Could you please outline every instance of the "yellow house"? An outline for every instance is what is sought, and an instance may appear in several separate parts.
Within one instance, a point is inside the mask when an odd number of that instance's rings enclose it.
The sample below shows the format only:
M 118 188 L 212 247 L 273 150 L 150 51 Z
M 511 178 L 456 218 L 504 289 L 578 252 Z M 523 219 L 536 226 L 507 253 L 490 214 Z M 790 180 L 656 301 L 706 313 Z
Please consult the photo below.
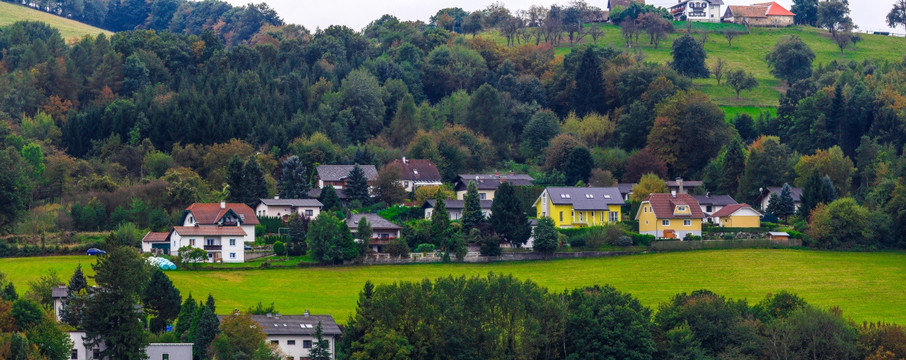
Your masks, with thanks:
M 693 196 L 686 194 L 669 194 L 651 194 L 640 206 L 636 218 L 639 222 L 639 233 L 652 235 L 658 238 L 674 238 L 683 239 L 687 234 L 701 236 L 702 230 L 702 221 L 704 217 L 699 204 Z
M 621 212 L 624 202 L 618 188 L 614 187 L 550 187 L 545 189 L 533 205 L 536 209 L 536 217 L 551 217 L 558 228 L 568 228 L 592 226 L 599 226 L 609 223 L 622 221 Z
M 711 215 L 721 227 L 746 228 L 755 228 L 760 226 L 760 218 L 763 215 L 747 204 L 733 204 L 725 207 Z

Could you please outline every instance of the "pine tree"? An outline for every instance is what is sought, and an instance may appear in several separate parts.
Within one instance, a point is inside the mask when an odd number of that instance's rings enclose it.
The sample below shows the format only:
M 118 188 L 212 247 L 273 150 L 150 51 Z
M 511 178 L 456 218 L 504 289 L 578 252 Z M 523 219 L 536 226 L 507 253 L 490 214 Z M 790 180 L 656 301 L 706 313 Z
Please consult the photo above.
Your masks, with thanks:
M 371 202 L 368 180 L 363 170 L 357 163 L 350 172 L 347 179 L 344 194 L 348 197 L 350 201 L 357 201 L 363 206 L 368 206 Z
M 279 186 L 281 197 L 289 199 L 297 199 L 306 198 L 311 187 L 308 179 L 306 167 L 301 162 L 297 156 L 290 156 L 282 162 L 281 166 L 282 170 Z
M 229 190 L 228 201 L 233 203 L 244 202 L 246 198 L 243 163 L 238 155 L 234 155 L 230 160 L 227 166 L 226 173 L 226 180 Z
M 485 219 L 481 209 L 480 198 L 476 183 L 470 179 L 464 199 L 464 207 L 462 213 L 462 219 L 463 231 L 467 231 L 482 223 Z
M 246 163 L 243 172 L 243 177 L 245 197 L 242 202 L 253 208 L 260 199 L 268 197 L 268 186 L 262 169 L 255 156 L 252 156 Z
M 180 313 L 181 303 L 180 305 L 181 296 L 179 290 L 174 287 L 168 276 L 158 269 L 154 272 L 148 285 L 145 289 L 142 299 L 145 310 L 155 317 L 150 321 L 149 327 L 152 332 L 157 333 L 165 330 L 167 324 L 176 319 Z
M 729 195 L 734 198 L 739 185 L 739 180 L 745 170 L 745 155 L 743 152 L 742 145 L 738 139 L 734 138 L 728 146 L 727 151 L 724 157 L 720 181 L 720 190 Z
M 431 223 L 430 227 L 431 237 L 434 243 L 442 247 L 445 242 L 445 234 L 450 226 L 450 217 L 446 207 L 442 191 L 437 191 L 435 205 L 431 217 Z M 448 251 L 451 249 L 444 249 Z
M 310 360 L 330 360 L 331 358 L 329 348 L 329 341 L 323 337 L 323 329 L 320 320 L 315 328 L 314 337 L 314 343 L 312 348 L 309 353 Z
M 494 201 L 491 208 L 491 214 L 489 219 L 489 223 L 496 233 L 500 235 L 503 240 L 509 242 L 512 246 L 517 247 L 525 243 L 531 235 L 531 226 L 525 213 L 523 203 L 516 194 L 513 186 L 504 181 L 498 188 L 495 193 Z
M 306 235 L 308 231 L 308 227 L 310 222 L 309 218 L 297 214 L 293 214 L 288 224 L 289 232 L 289 242 L 287 245 L 287 253 L 291 256 L 298 256 L 305 255 L 308 250 L 308 245 L 306 241 Z
M 341 201 L 338 196 L 335 188 L 331 185 L 328 185 L 322 188 L 318 199 L 322 204 L 322 211 L 338 211 L 342 209 L 342 205 Z
M 81 265 L 79 264 L 76 269 L 70 280 L 68 285 L 68 289 L 69 293 L 77 293 L 88 288 L 87 281 L 81 269 Z
M 788 183 L 784 183 L 783 187 L 779 196 L 776 194 L 772 194 L 769 201 L 770 202 L 766 211 L 781 219 L 786 219 L 787 217 L 795 212 L 795 203 L 791 194 L 791 189 Z
M 180 309 L 174 329 L 175 334 L 180 337 L 188 332 L 191 326 L 194 316 L 199 306 L 190 293 L 188 297 L 184 301 Z
M 575 73 L 575 87 L 572 98 L 573 108 L 579 116 L 584 116 L 590 113 L 604 114 L 606 111 L 606 99 L 604 89 L 604 85 L 603 74 L 599 57 L 592 47 L 587 47 L 582 56 L 581 61 Z
M 205 306 L 200 309 L 200 315 L 196 330 L 192 342 L 194 343 L 193 350 L 194 358 L 197 360 L 208 359 L 208 347 L 220 331 L 219 326 L 219 321 L 217 317 L 209 306 Z
M 362 217 L 359 221 L 357 225 L 356 233 L 355 238 L 358 239 L 359 255 L 364 256 L 369 250 L 369 242 L 373 234 L 372 228 L 368 221 L 366 217 Z
M 805 219 L 808 219 L 811 211 L 823 201 L 823 190 L 824 184 L 818 172 L 817 171 L 813 171 L 806 180 L 802 188 L 802 194 L 800 200 L 799 214 Z
M 412 95 L 407 93 L 400 101 L 396 112 L 391 122 L 387 131 L 388 135 L 388 141 L 395 147 L 402 147 L 408 144 L 416 133 L 418 129 L 415 116 L 416 111 L 416 107 L 414 99 Z
M 0 299 L 7 301 L 12 302 L 18 299 L 18 295 L 16 292 L 12 282 L 10 282 L 3 287 L 2 291 L 0 291 Z
M 72 276 L 67 287 L 68 291 L 68 296 L 64 299 L 60 313 L 61 321 L 77 328 L 79 324 L 79 317 L 84 304 L 84 299 L 81 295 L 87 292 L 87 282 L 81 269 L 80 263 Z M 8 286 L 12 286 L 11 282 Z
M 216 310 L 216 308 L 215 301 L 212 295 L 210 293 L 207 298 L 205 303 L 205 307 L 209 308 L 213 314 Z

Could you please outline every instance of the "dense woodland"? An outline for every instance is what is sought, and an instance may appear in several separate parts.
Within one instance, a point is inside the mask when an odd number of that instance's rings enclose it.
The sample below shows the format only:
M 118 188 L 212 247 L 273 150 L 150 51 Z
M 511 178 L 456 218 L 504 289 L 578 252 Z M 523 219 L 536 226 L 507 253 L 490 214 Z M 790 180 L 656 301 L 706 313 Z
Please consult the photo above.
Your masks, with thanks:
M 585 31 L 570 28 L 596 11 L 579 1 L 568 6 L 514 11 L 495 5 L 470 14 L 459 9 L 441 9 L 428 24 L 382 16 L 360 32 L 338 25 L 312 33 L 300 26 L 286 25 L 262 5 L 208 13 L 222 2 L 165 2 L 178 8 L 167 22 L 163 2 L 154 1 L 130 22 L 107 28 L 131 30 L 66 43 L 57 31 L 42 23 L 20 22 L 0 29 L 0 134 L 3 144 L 0 195 L 6 205 L 0 212 L 3 231 L 30 235 L 33 241 L 57 231 L 112 229 L 126 221 L 150 229 L 165 229 L 187 204 L 197 201 L 246 200 L 286 193 L 286 188 L 309 188 L 315 164 L 353 163 L 382 165 L 400 156 L 431 159 L 448 182 L 458 174 L 500 170 L 532 174 L 540 185 L 612 185 L 615 181 L 635 182 L 648 172 L 664 178 L 702 179 L 711 193 L 732 195 L 740 202 L 752 202 L 761 187 L 787 185 L 811 188 L 812 204 L 800 215 L 784 209 L 771 214 L 796 225 L 798 231 L 812 233 L 822 247 L 852 246 L 873 247 L 903 246 L 906 227 L 903 144 L 906 139 L 906 62 L 816 63 L 808 44 L 793 36 L 778 42 L 767 58 L 786 87 L 776 116 L 726 118 L 723 111 L 692 85 L 691 77 L 708 76 L 704 50 L 694 36 L 681 36 L 672 44 L 674 59 L 668 65 L 649 63 L 633 49 L 576 45 L 566 56 L 555 56 L 553 44 L 572 41 Z M 627 45 L 647 33 L 654 42 L 663 13 L 650 6 L 634 6 L 619 14 Z M 829 227 L 852 206 L 866 216 L 847 226 L 856 237 L 839 238 L 837 230 L 810 226 L 812 207 Z M 518 26 L 507 45 L 477 32 L 494 28 L 505 34 L 515 20 Z M 406 194 L 387 197 L 386 204 L 418 197 Z M 110 12 L 134 2 L 111 2 L 104 7 Z M 834 194 L 821 192 L 829 181 Z M 85 1 L 85 10 L 99 4 Z

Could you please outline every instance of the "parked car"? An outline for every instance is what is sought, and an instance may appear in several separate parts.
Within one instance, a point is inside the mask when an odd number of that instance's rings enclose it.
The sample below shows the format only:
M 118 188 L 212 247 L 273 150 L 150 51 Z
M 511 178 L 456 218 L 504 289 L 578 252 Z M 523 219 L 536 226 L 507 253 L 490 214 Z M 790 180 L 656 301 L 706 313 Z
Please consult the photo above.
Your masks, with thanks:
M 107 254 L 106 251 L 95 248 L 91 248 L 87 250 L 87 255 L 94 255 L 92 256 L 101 255 L 105 255 Z
M 248 245 L 245 245 L 244 248 L 244 250 L 252 250 L 252 247 Z

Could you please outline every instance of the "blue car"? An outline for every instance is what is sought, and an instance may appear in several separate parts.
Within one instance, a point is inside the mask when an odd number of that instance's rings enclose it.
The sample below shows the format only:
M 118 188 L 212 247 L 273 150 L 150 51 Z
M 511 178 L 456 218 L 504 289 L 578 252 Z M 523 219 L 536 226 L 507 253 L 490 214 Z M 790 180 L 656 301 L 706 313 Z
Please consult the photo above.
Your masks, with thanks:
M 95 248 L 91 248 L 87 250 L 87 255 L 95 255 L 93 256 L 100 255 L 105 255 L 107 254 L 106 251 Z

